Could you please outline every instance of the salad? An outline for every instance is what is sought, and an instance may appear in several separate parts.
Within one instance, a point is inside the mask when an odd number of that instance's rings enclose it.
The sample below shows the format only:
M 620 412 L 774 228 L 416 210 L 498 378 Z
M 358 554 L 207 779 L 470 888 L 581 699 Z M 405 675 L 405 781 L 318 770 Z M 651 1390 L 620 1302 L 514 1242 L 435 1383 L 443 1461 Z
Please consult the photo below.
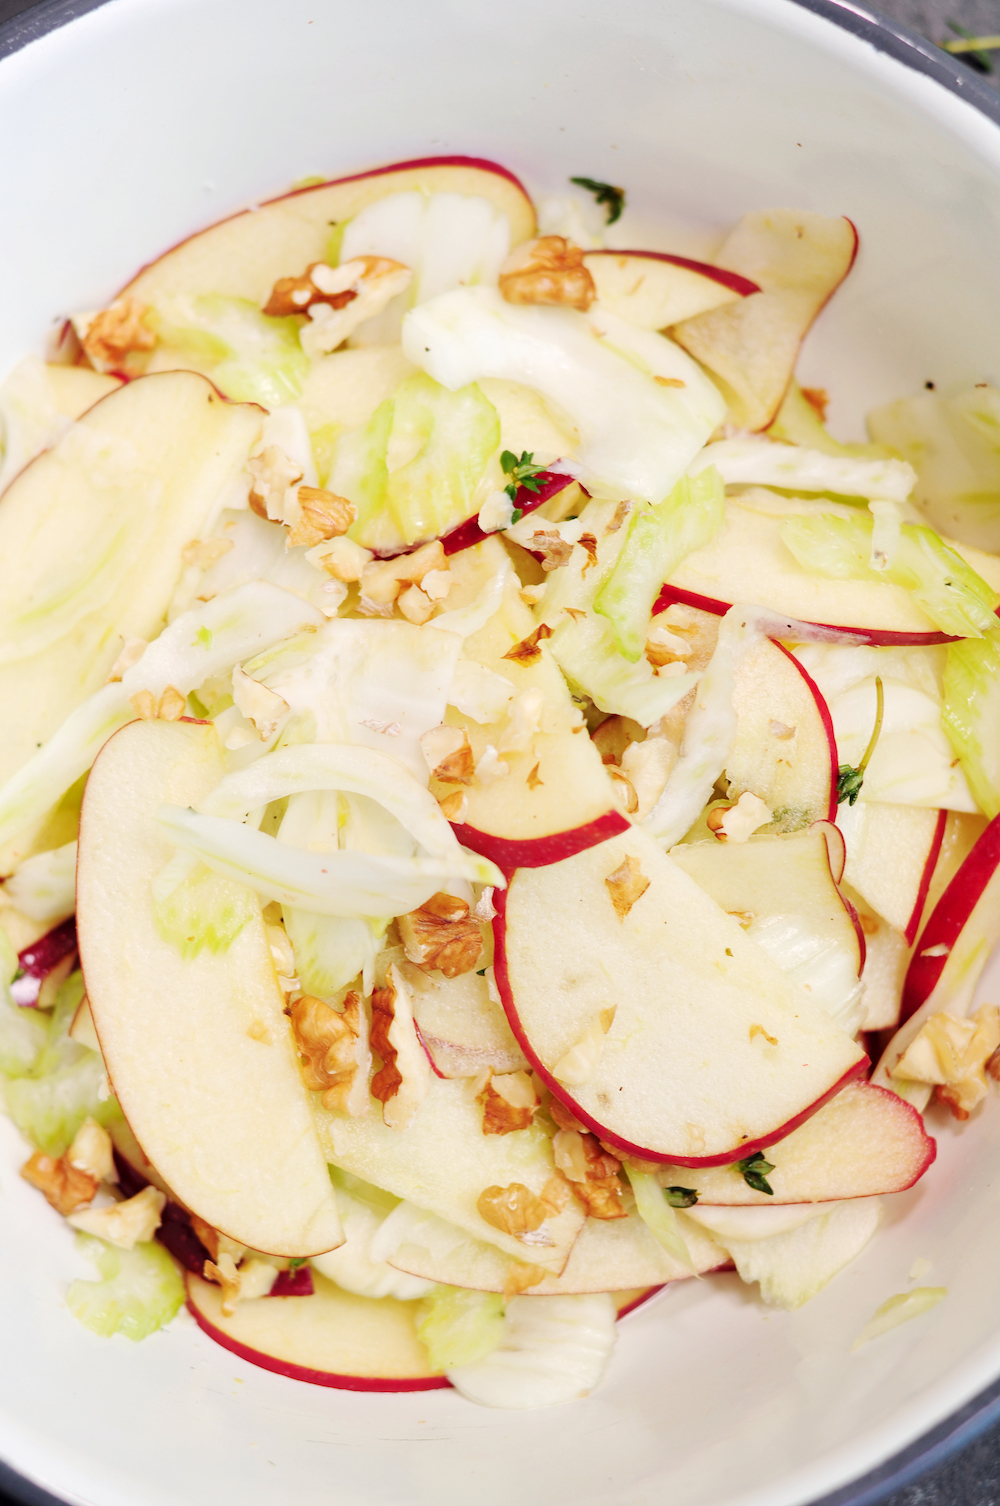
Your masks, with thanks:
M 17 712 L 0 747 L 0 1069 L 6 1110 L 31 1147 L 22 1168 L 98 1270 L 63 1294 L 68 1312 L 96 1334 L 145 1338 L 187 1306 L 207 1335 L 255 1363 L 306 1382 L 387 1391 L 449 1386 L 482 1405 L 534 1408 L 587 1395 L 606 1371 L 619 1318 L 674 1282 L 734 1270 L 766 1303 L 793 1309 L 820 1291 L 875 1235 L 881 1202 L 934 1171 L 925 1111 L 967 1120 L 1000 1074 L 1000 1011 L 974 994 L 1000 925 L 1000 391 L 906 396 L 869 415 L 869 443 L 841 443 L 825 428 L 826 395 L 795 380 L 800 342 L 853 266 L 859 235 L 849 219 L 778 208 L 744 215 L 710 262 L 621 245 L 623 189 L 580 178 L 581 194 L 539 204 L 499 165 L 448 157 L 305 185 L 192 236 L 146 267 L 105 307 L 60 320 L 46 358 L 27 356 L 0 388 L 0 687 Z M 945 1291 L 921 1286 L 889 1300 L 864 1337 L 930 1308 Z

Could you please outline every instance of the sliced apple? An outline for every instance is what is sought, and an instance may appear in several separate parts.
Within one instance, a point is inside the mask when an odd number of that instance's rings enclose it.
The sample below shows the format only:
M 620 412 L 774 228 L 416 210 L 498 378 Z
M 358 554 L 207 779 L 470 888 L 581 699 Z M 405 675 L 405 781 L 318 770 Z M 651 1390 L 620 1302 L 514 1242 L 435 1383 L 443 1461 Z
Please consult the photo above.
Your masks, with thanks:
M 584 263 L 594 282 L 598 299 L 603 306 L 641 328 L 659 330 L 761 291 L 760 287 L 749 279 L 719 267 L 662 252 L 597 250 L 584 255 Z
M 399 966 L 410 992 L 414 1018 L 421 1041 L 437 1074 L 449 1078 L 474 1077 L 487 1068 L 499 1074 L 520 1070 L 528 1064 L 514 1038 L 502 1009 L 491 997 L 486 978 L 476 970 L 448 979 L 438 971 L 426 972 L 404 961 Z
M 480 724 L 469 714 L 450 706 L 445 722 L 466 732 L 477 773 L 471 785 L 455 787 L 432 778 L 431 789 L 443 800 L 464 788 L 468 800 L 465 814 L 453 822 L 460 842 L 488 857 L 504 869 L 550 862 L 628 827 L 616 803 L 611 782 L 544 640 L 524 648 L 538 628 L 527 605 L 520 598 L 518 580 L 507 569 L 503 543 L 493 538 L 468 553 L 466 591 L 480 589 L 481 571 L 506 572 L 502 598 L 486 624 L 464 640 L 464 658 L 507 680 L 512 698 L 502 719 Z M 462 602 L 462 587 L 458 588 L 455 607 Z
M 11 996 L 19 1006 L 38 1005 L 45 982 L 61 969 L 60 981 L 67 976 L 77 952 L 77 936 L 75 919 L 71 917 L 45 933 L 38 941 L 24 948 L 18 955 L 18 976 L 11 985 Z
M 670 1256 L 634 1211 L 627 1218 L 608 1221 L 588 1217 L 561 1276 L 537 1273 L 540 1279 L 523 1290 L 529 1295 L 555 1295 L 601 1291 L 622 1292 L 633 1287 L 652 1287 L 687 1278 L 693 1273 Z M 467 1236 L 463 1231 L 408 1204 L 400 1204 L 383 1227 L 379 1245 L 388 1264 L 401 1271 L 440 1283 L 479 1290 L 503 1292 L 516 1272 L 516 1266 L 494 1247 Z M 698 1274 L 718 1268 L 726 1262 L 726 1256 L 704 1231 L 685 1220 L 682 1226 L 683 1237 Z M 531 1257 L 526 1255 L 522 1263 L 531 1264 Z M 683 1173 L 690 1183 L 690 1172 Z
M 119 379 L 85 368 L 44 363 L 37 356 L 28 356 L 17 364 L 0 386 L 0 432 L 3 436 L 0 451 L 0 492 L 35 457 L 58 440 L 68 427 L 67 420 L 75 421 L 96 402 L 120 385 Z
M 698 1205 L 767 1206 L 836 1201 L 904 1190 L 918 1181 L 936 1157 L 936 1142 L 926 1134 L 920 1113 L 896 1095 L 867 1083 L 851 1083 L 794 1132 L 769 1146 L 766 1159 L 774 1165 L 766 1177 L 774 1196 L 752 1189 L 735 1167 L 697 1168 L 665 1167 L 659 1178 L 665 1185 L 678 1181 L 698 1192 Z
M 120 1105 L 140 1146 L 181 1201 L 209 1224 L 256 1251 L 293 1256 L 320 1253 L 341 1243 L 334 1195 L 312 1119 L 262 920 L 257 909 L 224 951 L 204 950 L 188 960 L 158 930 L 150 886 L 174 853 L 156 826 L 156 811 L 165 799 L 194 806 L 219 782 L 225 765 L 215 729 L 204 723 L 140 721 L 128 725 L 107 742 L 91 773 L 82 812 L 78 870 L 78 920 L 81 954 L 94 1023 Z
M 415 1304 L 390 1298 L 370 1299 L 344 1291 L 316 1271 L 313 1295 L 307 1298 L 258 1299 L 236 1304 L 233 1314 L 223 1314 L 221 1289 L 195 1275 L 187 1276 L 188 1308 L 204 1332 L 226 1349 L 253 1364 L 295 1380 L 347 1390 L 391 1392 L 446 1388 L 450 1384 L 442 1374 L 433 1372 L 416 1331 Z
M 773 421 L 791 379 L 801 343 L 817 315 L 850 270 L 857 253 L 858 237 L 854 225 L 845 218 L 824 216 L 812 212 L 777 209 L 747 213 L 725 241 L 717 259 L 719 267 L 754 281 L 762 291 L 686 320 L 673 328 L 671 336 L 718 378 L 729 401 L 730 421 L 742 429 L 761 430 Z
M 679 845 L 669 855 L 721 907 L 753 935 L 755 925 L 784 916 L 800 917 L 817 940 L 851 957 L 856 975 L 862 970 L 862 956 L 853 919 L 832 875 L 828 846 L 822 830 L 818 827 L 785 835 L 754 835 L 745 843 L 705 841 Z
M 141 270 L 118 296 L 132 296 L 149 305 L 166 295 L 214 293 L 264 304 L 278 278 L 300 275 L 310 263 L 327 259 L 332 232 L 378 199 L 413 188 L 427 194 L 444 192 L 485 197 L 506 215 L 510 223 L 512 246 L 535 234 L 534 210 L 521 184 L 504 167 L 477 158 L 434 157 L 393 164 L 381 169 L 297 190 L 228 218 L 187 239 Z
M 154 638 L 183 568 L 182 547 L 212 526 L 228 486 L 238 476 L 261 427 L 260 409 L 227 403 L 203 377 L 181 372 L 143 378 L 116 390 L 88 410 L 61 440 L 24 470 L 5 492 L 0 512 L 0 698 L 18 713 L 8 718 L 0 756 L 0 784 L 18 770 L 75 707 L 104 683 L 126 637 Z
M 904 981 L 911 953 L 911 945 L 906 936 L 873 909 L 857 891 L 845 886 L 845 898 L 854 906 L 865 941 L 865 957 L 862 973 L 864 1016 L 860 1027 L 865 1033 L 895 1028 L 899 1019 Z
M 736 736 L 725 767 L 733 799 L 748 790 L 760 797 L 773 813 L 774 830 L 792 830 L 815 821 L 835 819 L 838 758 L 831 717 L 825 699 L 807 672 L 781 645 L 765 640 L 741 659 L 734 678 L 733 705 L 737 715 Z
M 931 875 L 921 914 L 917 918 L 916 929 L 911 941 L 915 940 L 922 923 L 932 912 L 946 889 L 985 830 L 989 819 L 981 814 L 947 811 L 944 832 L 939 853 Z
M 634 829 L 555 865 L 515 872 L 495 923 L 497 984 L 514 1033 L 538 1073 L 581 1122 L 622 1150 L 643 1158 L 693 1165 L 725 1164 L 783 1138 L 864 1067 L 865 1053 L 800 990 L 642 829 Z
M 842 804 L 836 814 L 837 823 L 844 835 L 847 848 L 845 879 L 869 905 L 912 942 L 943 839 L 947 813 L 941 810 L 860 800 L 854 805 Z
M 516 1259 L 536 1264 L 557 1274 L 562 1270 L 584 1221 L 584 1213 L 573 1198 L 558 1214 L 549 1213 L 537 1227 L 518 1237 L 488 1223 L 478 1209 L 480 1197 L 490 1187 L 506 1188 L 518 1182 L 538 1198 L 555 1172 L 551 1138 L 538 1125 L 504 1134 L 484 1134 L 482 1112 L 470 1080 L 445 1080 L 435 1077 L 413 1119 L 403 1131 L 386 1128 L 376 1113 L 357 1118 L 325 1110 L 315 1101 L 316 1120 L 328 1161 L 344 1170 L 435 1214 Z

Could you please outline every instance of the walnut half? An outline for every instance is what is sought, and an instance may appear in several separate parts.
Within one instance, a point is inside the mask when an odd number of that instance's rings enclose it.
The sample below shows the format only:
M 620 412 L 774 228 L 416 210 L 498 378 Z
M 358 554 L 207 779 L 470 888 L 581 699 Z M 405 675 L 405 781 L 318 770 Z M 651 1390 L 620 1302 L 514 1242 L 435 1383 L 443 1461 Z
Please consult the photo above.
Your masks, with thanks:
M 416 910 L 397 919 L 398 929 L 408 960 L 424 972 L 439 970 L 447 978 L 453 978 L 473 970 L 482 950 L 482 935 L 478 921 L 470 916 L 468 904 L 462 899 L 439 892 Z
M 584 252 L 561 235 L 541 237 L 518 246 L 509 256 L 501 269 L 499 280 L 500 291 L 507 301 L 515 304 L 560 305 L 587 311 L 597 295 L 594 281 L 583 260 Z
M 360 1088 L 365 1086 L 369 1056 L 367 1019 L 358 994 L 352 991 L 346 995 L 342 1014 L 322 1000 L 310 995 L 303 995 L 287 1008 L 296 1041 L 302 1056 L 306 1086 L 323 1094 L 323 1106 L 331 1110 L 340 1109 L 356 1115 L 367 1107 L 367 1093 L 363 1094 L 363 1107 L 356 1104 Z

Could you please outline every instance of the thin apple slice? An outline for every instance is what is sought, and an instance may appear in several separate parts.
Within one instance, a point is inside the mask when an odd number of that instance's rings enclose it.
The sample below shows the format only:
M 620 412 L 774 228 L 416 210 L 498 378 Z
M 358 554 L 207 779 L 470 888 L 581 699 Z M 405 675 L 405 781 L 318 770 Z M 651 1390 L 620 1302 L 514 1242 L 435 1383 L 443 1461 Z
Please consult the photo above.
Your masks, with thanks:
M 735 676 L 733 703 L 737 716 L 736 736 L 725 767 L 732 799 L 749 790 L 763 800 L 772 812 L 774 830 L 794 830 L 811 822 L 835 819 L 838 759 L 831 718 L 825 699 L 808 673 L 780 644 L 765 640 L 740 660 Z
M 215 729 L 207 723 L 140 721 L 128 725 L 107 742 L 91 773 L 82 812 L 78 872 L 78 920 L 81 954 L 94 1023 L 119 1102 L 142 1150 L 184 1204 L 209 1224 L 255 1250 L 291 1256 L 319 1253 L 340 1244 L 341 1232 L 334 1199 L 257 903 L 247 906 L 247 920 L 224 951 L 203 950 L 189 960 L 159 932 L 150 885 L 174 854 L 155 821 L 164 799 L 194 806 L 219 782 L 225 765 Z
M 719 267 L 755 281 L 762 291 L 734 303 L 700 314 L 674 327 L 671 336 L 719 379 L 729 401 L 730 421 L 742 429 L 761 430 L 773 421 L 791 379 L 801 342 L 822 308 L 850 270 L 857 253 L 858 237 L 854 225 L 845 218 L 824 216 L 812 212 L 777 209 L 748 213 L 730 234 L 717 257 Z
M 31 463 L 6 490 L 0 512 L 0 631 L 5 646 L 0 661 L 0 698 L 18 713 L 7 718 L 0 756 L 0 784 L 21 767 L 75 707 L 104 683 L 125 639 L 155 637 L 183 568 L 182 546 L 211 528 L 229 484 L 238 476 L 261 427 L 260 409 L 226 403 L 205 378 L 180 371 L 138 380 L 114 391 L 88 410 L 54 447 Z
M 386 1128 L 376 1113 L 357 1118 L 325 1110 L 314 1101 L 317 1126 L 329 1163 L 428 1210 L 516 1259 L 539 1265 L 557 1274 L 562 1270 L 585 1219 L 577 1200 L 571 1198 L 560 1213 L 546 1215 L 540 1225 L 518 1237 L 488 1223 L 479 1211 L 478 1202 L 486 1189 L 519 1183 L 538 1199 L 555 1172 L 551 1138 L 538 1125 L 504 1134 L 484 1134 L 482 1112 L 471 1080 L 445 1080 L 435 1077 L 414 1117 L 404 1130 Z
M 168 295 L 218 294 L 264 304 L 278 278 L 301 275 L 308 264 L 327 259 L 332 232 L 377 200 L 409 189 L 428 194 L 444 192 L 485 197 L 509 218 L 512 246 L 534 234 L 535 220 L 531 203 L 516 177 L 497 164 L 474 158 L 434 157 L 393 164 L 384 168 L 294 191 L 231 217 L 183 241 L 139 272 L 118 296 L 132 296 L 149 305 Z
M 555 1295 L 602 1291 L 621 1292 L 634 1287 L 655 1287 L 692 1276 L 691 1270 L 671 1258 L 634 1211 L 627 1218 L 608 1221 L 588 1218 L 559 1277 L 537 1271 L 539 1279 L 523 1290 L 529 1295 Z M 409 1274 L 440 1283 L 479 1290 L 503 1292 L 517 1273 L 517 1266 L 496 1249 L 412 1205 L 400 1204 L 383 1227 L 379 1245 L 388 1264 Z M 686 1221 L 682 1226 L 684 1240 L 699 1275 L 726 1264 L 726 1255 L 702 1229 Z M 522 1263 L 531 1264 L 530 1255 Z
M 404 960 L 398 965 L 411 994 L 412 1008 L 420 1039 L 436 1073 L 447 1078 L 473 1077 L 488 1069 L 499 1074 L 520 1070 L 527 1066 L 526 1059 L 514 1038 L 502 1009 L 491 997 L 487 980 L 477 969 L 448 979 L 438 971 L 426 972 Z
M 767 1206 L 837 1201 L 905 1190 L 918 1181 L 936 1157 L 936 1143 L 925 1131 L 920 1113 L 893 1093 L 865 1082 L 850 1084 L 794 1132 L 769 1146 L 766 1159 L 774 1165 L 766 1178 L 773 1191 L 772 1197 L 749 1186 L 736 1167 L 687 1168 L 667 1166 L 659 1176 L 666 1186 L 679 1181 L 698 1192 L 698 1205 Z
M 584 255 L 584 264 L 593 279 L 599 301 L 613 312 L 642 328 L 659 331 L 687 319 L 761 291 L 760 287 L 749 279 L 712 265 L 661 252 L 598 250 Z
M 221 1289 L 195 1275 L 187 1275 L 188 1308 L 207 1336 L 244 1360 L 288 1378 L 339 1389 L 384 1392 L 429 1390 L 449 1387 L 448 1379 L 430 1369 L 426 1352 L 416 1332 L 415 1304 L 390 1298 L 373 1299 L 353 1295 L 315 1271 L 313 1294 L 307 1298 L 258 1299 L 236 1304 L 233 1314 L 223 1314 Z
M 835 817 L 848 845 L 844 880 L 857 890 L 868 904 L 912 943 L 943 840 L 947 811 L 859 800 L 854 806 L 843 804 Z
M 446 724 L 464 730 L 468 738 L 477 774 L 471 785 L 455 787 L 432 778 L 431 789 L 443 800 L 465 789 L 467 809 L 454 819 L 455 832 L 462 844 L 490 858 L 505 870 L 554 861 L 625 828 L 628 824 L 617 805 L 609 776 L 544 641 L 529 642 L 538 630 L 530 610 L 520 598 L 518 580 L 507 570 L 503 544 L 494 538 L 478 546 L 464 568 L 470 572 L 468 588 L 473 590 L 482 570 L 506 571 L 502 599 L 485 625 L 465 639 L 463 657 L 507 682 L 511 697 L 500 718 L 479 723 L 471 713 L 449 706 Z M 461 599 L 461 587 L 455 592 L 457 606 Z
M 728 1163 L 781 1139 L 843 1087 L 865 1064 L 864 1052 L 820 1010 L 642 829 L 637 828 L 554 865 L 515 872 L 495 923 L 495 976 L 512 1029 L 537 1072 L 580 1121 L 629 1155 L 694 1166 Z
M 903 986 L 912 948 L 908 938 L 873 909 L 857 891 L 845 886 L 845 898 L 854 906 L 865 941 L 865 956 L 862 975 L 864 1014 L 861 1024 L 862 1031 L 873 1032 L 895 1028 L 898 1022 L 901 1008 Z

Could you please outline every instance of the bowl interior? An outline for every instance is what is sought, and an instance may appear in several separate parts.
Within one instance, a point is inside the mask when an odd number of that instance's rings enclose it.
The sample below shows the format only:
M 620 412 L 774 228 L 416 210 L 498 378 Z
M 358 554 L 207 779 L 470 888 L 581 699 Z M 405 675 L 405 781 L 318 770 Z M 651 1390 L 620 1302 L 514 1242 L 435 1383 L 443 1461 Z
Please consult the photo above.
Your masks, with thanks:
M 0 241 L 0 372 L 41 343 L 53 317 L 104 302 L 138 266 L 190 231 L 313 173 L 335 176 L 386 161 L 455 152 L 498 159 L 536 192 L 563 192 L 572 173 L 625 185 L 630 203 L 617 242 L 708 254 L 744 210 L 782 204 L 850 215 L 862 237 L 858 266 L 807 342 L 799 372 L 831 393 L 833 432 L 859 437 L 866 408 L 923 386 L 1000 380 L 1000 131 L 961 100 L 788 0 L 510 0 L 501 10 L 480 0 L 382 0 L 356 7 L 339 0 L 113 0 L 0 63 L 0 139 L 17 144 L 0 162 L 6 233 Z M 679 1506 L 791 1506 L 832 1490 L 910 1441 L 1000 1373 L 999 1186 L 991 1174 L 1000 1146 L 1000 1118 L 991 1106 L 963 1128 L 941 1123 L 939 1162 L 923 1185 L 886 1202 L 885 1227 L 863 1257 L 799 1313 L 769 1314 L 731 1276 L 687 1284 L 624 1322 L 610 1377 L 592 1399 L 548 1413 L 483 1412 L 445 1391 L 388 1398 L 318 1390 L 254 1369 L 215 1347 L 186 1318 L 139 1346 L 91 1337 L 62 1308 L 59 1293 L 79 1270 L 61 1223 L 15 1175 L 24 1147 L 1 1121 L 0 1308 L 10 1356 L 0 1378 L 0 1456 L 63 1497 L 105 1506 L 213 1506 L 220 1500 L 360 1503 L 505 1506 L 511 1498 L 625 1504 L 667 1499 Z M 849 1344 L 877 1305 L 906 1284 L 918 1256 L 934 1262 L 927 1280 L 950 1291 L 935 1312 L 852 1355 Z

